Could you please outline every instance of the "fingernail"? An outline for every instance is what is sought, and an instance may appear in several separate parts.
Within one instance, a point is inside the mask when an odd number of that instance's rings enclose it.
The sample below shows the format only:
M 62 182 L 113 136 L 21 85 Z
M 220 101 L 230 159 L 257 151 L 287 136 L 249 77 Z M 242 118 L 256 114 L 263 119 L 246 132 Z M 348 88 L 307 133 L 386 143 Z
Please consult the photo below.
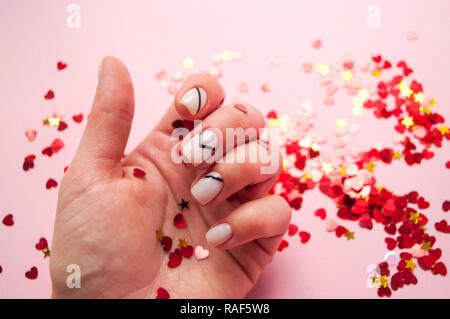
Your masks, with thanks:
M 102 69 L 104 59 L 103 57 L 100 61 L 99 65 L 98 66 L 97 78 L 99 82 L 99 80 Z
M 199 87 L 195 87 L 186 92 L 182 98 L 180 102 L 183 105 L 187 108 L 192 115 L 198 114 L 203 106 L 206 104 L 207 100 L 207 95 L 204 89 L 203 89 Z
M 223 187 L 223 180 L 220 174 L 216 172 L 211 172 L 201 178 L 191 189 L 191 193 L 198 202 L 203 205 L 209 202 L 220 192 Z
M 205 236 L 208 243 L 214 246 L 217 246 L 225 242 L 231 238 L 232 234 L 231 226 L 227 223 L 224 223 L 214 227 L 207 232 Z
M 184 162 L 189 163 L 195 163 L 199 164 L 206 160 L 214 154 L 217 146 L 217 136 L 213 131 L 209 130 L 205 130 L 191 138 L 183 148 L 181 153 Z

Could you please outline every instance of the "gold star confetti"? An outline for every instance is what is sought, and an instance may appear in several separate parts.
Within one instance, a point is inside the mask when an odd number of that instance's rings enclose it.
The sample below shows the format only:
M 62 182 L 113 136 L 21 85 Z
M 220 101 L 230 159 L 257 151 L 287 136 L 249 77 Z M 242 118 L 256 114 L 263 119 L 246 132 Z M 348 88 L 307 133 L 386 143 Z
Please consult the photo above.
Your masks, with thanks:
M 431 108 L 427 106 L 428 107 L 424 107 L 422 106 L 418 108 L 420 109 L 419 110 L 424 112 L 425 114 L 430 115 L 431 113 Z
M 415 270 L 413 269 L 417 266 L 416 265 L 413 260 L 414 259 L 408 259 L 410 260 L 405 260 L 406 264 L 405 268 L 407 268 L 413 270 Z
M 312 178 L 312 177 L 308 172 L 306 173 L 302 176 L 303 181 L 304 180 L 307 180 Z
M 370 95 L 369 91 L 367 90 L 369 89 L 359 89 L 357 95 L 361 100 L 363 100 L 367 99 Z
M 179 242 L 178 247 L 185 247 L 189 246 L 189 244 L 187 238 L 182 238 L 184 239 L 178 239 Z
M 363 113 L 363 108 L 361 107 L 354 106 L 352 109 L 352 114 L 355 116 L 361 116 Z
M 343 167 L 341 167 L 339 171 L 340 174 L 344 176 L 345 176 L 346 172 L 346 169 Z
M 367 202 L 369 202 L 370 199 L 370 195 L 366 195 L 368 196 L 362 196 L 361 198 Z
M 364 104 L 364 102 L 362 98 L 358 97 L 354 97 L 352 101 L 352 105 L 355 107 L 362 107 Z
M 374 71 L 373 69 L 372 75 L 375 77 L 379 77 L 381 74 L 381 70 L 379 69 L 375 69 Z
M 233 53 L 229 51 L 224 51 L 221 56 L 223 61 L 231 61 L 233 57 Z
M 436 98 L 433 98 L 429 101 L 430 105 L 434 106 L 437 102 L 435 99 Z
M 393 153 L 393 158 L 396 159 L 400 159 L 403 155 L 403 154 L 397 151 Z
M 379 193 L 384 189 L 384 185 L 382 185 L 377 188 L 378 193 Z
M 389 282 L 390 281 L 388 281 L 386 276 L 380 276 L 379 283 L 379 287 L 381 287 L 386 288 L 386 287 Z
M 348 125 L 348 123 L 346 119 L 344 118 L 338 118 L 336 121 L 336 127 L 343 129 L 347 127 Z
M 328 73 L 329 73 L 329 69 L 327 65 L 322 64 L 318 64 L 316 67 L 316 72 L 320 73 L 320 74 L 324 75 Z
M 442 125 L 438 130 L 440 131 L 442 135 L 444 135 L 448 133 L 449 133 L 449 128 L 446 126 Z
M 52 118 L 48 118 L 48 119 L 50 126 L 59 126 L 60 122 L 60 118 L 59 117 L 55 118 L 51 117 Z
M 371 160 L 369 163 L 368 161 L 367 168 L 366 166 L 367 171 L 372 172 L 374 172 L 376 166 Z
M 43 126 L 47 126 L 51 123 L 49 123 L 49 119 L 47 118 L 42 120 Z
M 421 219 L 420 214 L 421 213 L 417 212 L 415 213 L 411 213 L 410 216 L 409 220 L 414 221 L 415 224 L 417 224 L 420 219 Z
M 284 170 L 288 170 L 288 161 L 285 159 L 283 159 L 282 165 L 283 163 L 283 168 Z
M 414 126 L 414 122 L 412 117 L 404 117 L 401 123 L 402 124 L 407 128 L 410 128 L 408 127 Z
M 316 152 L 320 150 L 320 147 L 317 142 L 313 142 L 311 145 L 311 149 Z
M 331 163 L 323 163 L 322 165 L 322 169 L 321 169 L 324 173 L 328 175 L 330 173 L 334 170 L 334 169 Z
M 354 234 L 356 233 L 348 231 L 344 234 L 344 235 L 347 239 L 348 240 L 354 239 Z
M 353 75 L 351 71 L 349 70 L 345 70 L 347 71 L 342 72 L 342 79 L 345 81 L 350 81 L 352 79 Z
M 186 57 L 183 61 L 183 64 L 184 68 L 193 68 L 195 64 L 195 60 L 191 57 L 190 56 Z
M 425 97 L 423 93 L 421 92 L 417 92 L 419 93 L 414 94 L 414 98 L 415 102 L 421 102 L 423 101 Z
M 421 228 L 425 233 L 427 230 L 427 228 L 422 225 L 420 225 L 419 228 Z
M 161 229 L 160 227 L 156 232 L 157 237 L 160 241 L 161 239 L 164 235 L 164 234 Z
M 48 247 L 47 249 L 43 251 L 44 257 L 45 258 L 50 257 L 50 251 Z
M 291 121 L 289 117 L 290 116 L 284 115 L 279 118 L 280 123 L 279 124 L 280 129 L 286 131 L 288 130 L 288 123 Z
M 181 202 L 177 204 L 181 209 L 183 211 L 185 209 L 189 209 L 189 201 L 185 201 L 184 199 L 181 199 Z
M 379 280 L 376 274 L 375 274 L 371 277 L 370 277 L 372 280 L 372 284 L 374 284 L 378 283 L 378 279 Z
M 427 241 L 423 241 L 421 248 L 427 251 L 431 249 L 431 242 Z
M 398 84 L 401 91 L 401 95 L 406 97 L 410 97 L 413 92 L 405 81 L 402 81 Z

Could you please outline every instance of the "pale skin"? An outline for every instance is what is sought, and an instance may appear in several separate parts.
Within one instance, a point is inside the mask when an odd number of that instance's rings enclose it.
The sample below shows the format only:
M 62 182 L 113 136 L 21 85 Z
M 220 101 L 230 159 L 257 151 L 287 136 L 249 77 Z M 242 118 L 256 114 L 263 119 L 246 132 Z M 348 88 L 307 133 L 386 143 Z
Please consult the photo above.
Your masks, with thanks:
M 50 266 L 54 298 L 155 298 L 159 287 L 166 289 L 172 298 L 243 298 L 255 284 L 264 269 L 271 260 L 290 221 L 290 206 L 279 196 L 267 196 L 267 192 L 277 177 L 279 170 L 270 175 L 260 175 L 259 164 L 219 163 L 196 166 L 179 164 L 172 162 L 170 152 L 178 142 L 171 138 L 172 122 L 177 119 L 202 119 L 207 126 L 222 129 L 226 127 L 263 127 L 265 122 L 259 111 L 247 104 L 248 113 L 241 112 L 231 105 L 220 106 L 225 96 L 219 83 L 206 73 L 190 76 L 180 89 L 173 103 L 159 123 L 133 151 L 123 157 L 134 114 L 134 94 L 130 75 L 122 62 L 112 57 L 103 58 L 96 94 L 86 128 L 75 156 L 61 183 L 51 251 Z M 178 268 L 167 268 L 168 253 L 163 250 L 156 234 L 158 228 L 173 239 L 173 250 L 178 246 L 178 239 L 187 238 L 191 246 L 201 245 L 210 251 L 210 257 L 200 261 L 193 256 L 188 259 L 184 258 Z M 224 181 L 223 190 L 207 204 L 200 205 L 189 191 L 193 184 L 210 170 L 219 171 Z M 208 101 L 198 114 L 193 115 L 179 102 L 186 91 L 199 85 L 207 92 Z M 209 229 L 225 222 L 231 226 L 233 236 L 223 243 L 214 246 L 206 241 L 205 234 Z M 69 289 L 66 284 L 67 275 L 66 269 L 69 264 L 78 264 L 81 270 L 81 288 Z M 189 200 L 189 209 L 182 211 L 188 227 L 178 228 L 173 225 L 173 217 L 180 212 L 181 199 Z M 227 151 L 244 152 L 258 146 L 254 141 Z M 144 178 L 133 177 L 133 168 L 141 169 L 147 173 Z M 237 192 L 237 199 L 230 201 L 226 199 Z M 248 185 L 256 185 L 250 192 L 244 188 Z

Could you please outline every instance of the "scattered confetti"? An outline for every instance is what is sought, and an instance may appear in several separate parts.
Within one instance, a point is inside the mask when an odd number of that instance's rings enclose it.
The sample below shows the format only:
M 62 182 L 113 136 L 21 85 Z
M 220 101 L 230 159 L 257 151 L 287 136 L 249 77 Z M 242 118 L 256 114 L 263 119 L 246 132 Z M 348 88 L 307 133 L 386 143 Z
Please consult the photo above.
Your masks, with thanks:
M 30 270 L 25 273 L 25 277 L 28 279 L 32 280 L 36 279 L 38 275 L 38 271 L 37 267 L 34 266 L 30 268 Z
M 14 221 L 13 216 L 12 214 L 9 214 L 7 215 L 3 218 L 2 223 L 6 226 L 12 226 L 14 225 Z
M 44 96 L 45 99 L 53 99 L 55 96 L 54 92 L 52 90 L 48 90 L 46 94 Z
M 209 257 L 210 253 L 209 250 L 206 249 L 201 246 L 197 246 L 194 251 L 195 258 L 198 260 L 203 260 Z
M 155 298 L 156 299 L 170 299 L 170 295 L 167 291 L 167 290 L 161 287 L 160 286 L 157 290 L 157 294 Z
M 57 64 L 57 68 L 59 71 L 64 70 L 67 66 L 67 64 L 61 61 L 60 60 Z
M 72 116 L 73 121 L 77 123 L 81 123 L 83 119 L 83 114 L 81 113 L 77 114 Z
M 56 188 L 58 185 L 58 183 L 53 178 L 49 178 L 46 183 L 45 188 L 46 186 L 46 189 Z
M 48 243 L 46 239 L 44 238 L 40 238 L 39 242 L 35 245 L 35 248 L 38 250 L 44 250 L 48 248 Z
M 174 225 L 179 228 L 183 228 L 186 227 L 186 222 L 182 213 L 179 213 L 174 217 L 173 222 Z
M 138 178 L 142 178 L 145 177 L 146 173 L 146 172 L 141 169 L 137 168 L 134 168 L 133 171 L 133 176 Z
M 30 142 L 34 141 L 37 135 L 37 131 L 35 130 L 30 130 L 32 129 L 25 131 L 25 134 L 27 138 Z
M 307 243 L 310 239 L 311 237 L 310 233 L 309 233 L 305 231 L 300 231 L 299 234 L 301 241 L 302 245 L 303 244 Z
M 184 209 L 189 209 L 189 201 L 185 201 L 183 198 L 180 203 L 177 204 L 183 212 Z

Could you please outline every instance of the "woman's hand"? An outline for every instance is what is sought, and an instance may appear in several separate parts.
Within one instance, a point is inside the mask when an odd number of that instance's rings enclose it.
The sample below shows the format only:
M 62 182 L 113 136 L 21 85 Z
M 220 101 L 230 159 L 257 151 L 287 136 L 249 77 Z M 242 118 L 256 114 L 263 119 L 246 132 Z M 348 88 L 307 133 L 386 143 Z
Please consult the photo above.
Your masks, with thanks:
M 117 58 L 108 57 L 103 60 L 96 95 L 86 128 L 76 154 L 63 179 L 59 194 L 50 266 L 53 288 L 53 297 L 72 298 L 120 298 L 124 297 L 155 298 L 159 287 L 166 289 L 172 298 L 242 298 L 253 287 L 264 268 L 269 263 L 290 221 L 290 207 L 281 197 L 265 196 L 278 175 L 281 165 L 280 153 L 266 144 L 251 139 L 233 147 L 225 144 L 223 150 L 218 146 L 226 128 L 264 128 L 264 119 L 258 110 L 244 103 L 221 106 L 224 96 L 221 86 L 214 78 L 206 74 L 191 75 L 184 83 L 164 117 L 136 149 L 124 157 L 124 151 L 132 124 L 134 109 L 134 94 L 130 76 L 125 66 Z M 169 252 L 165 252 L 156 233 L 159 229 L 173 239 L 172 253 L 178 246 L 179 240 L 186 238 L 193 247 L 200 245 L 209 250 L 210 255 L 207 259 L 185 258 L 177 268 L 168 268 Z M 197 128 L 185 137 L 179 148 L 186 165 L 174 163 L 171 152 L 179 142 L 171 137 L 173 121 L 182 118 L 189 120 L 202 119 L 202 138 L 195 137 Z M 278 165 L 274 171 L 266 174 L 261 174 L 262 160 L 253 163 L 230 161 L 232 157 L 246 156 L 253 152 L 258 152 Z M 79 265 L 81 272 L 81 288 L 68 288 L 66 267 L 71 264 Z M 191 165 L 199 149 L 205 161 L 207 156 L 222 157 L 227 161 Z M 188 225 L 184 228 L 178 228 L 173 224 L 174 217 L 181 212 Z M 132 176 L 135 167 L 147 173 L 142 177 Z M 189 208 L 182 210 L 178 204 L 183 200 L 189 201 Z

